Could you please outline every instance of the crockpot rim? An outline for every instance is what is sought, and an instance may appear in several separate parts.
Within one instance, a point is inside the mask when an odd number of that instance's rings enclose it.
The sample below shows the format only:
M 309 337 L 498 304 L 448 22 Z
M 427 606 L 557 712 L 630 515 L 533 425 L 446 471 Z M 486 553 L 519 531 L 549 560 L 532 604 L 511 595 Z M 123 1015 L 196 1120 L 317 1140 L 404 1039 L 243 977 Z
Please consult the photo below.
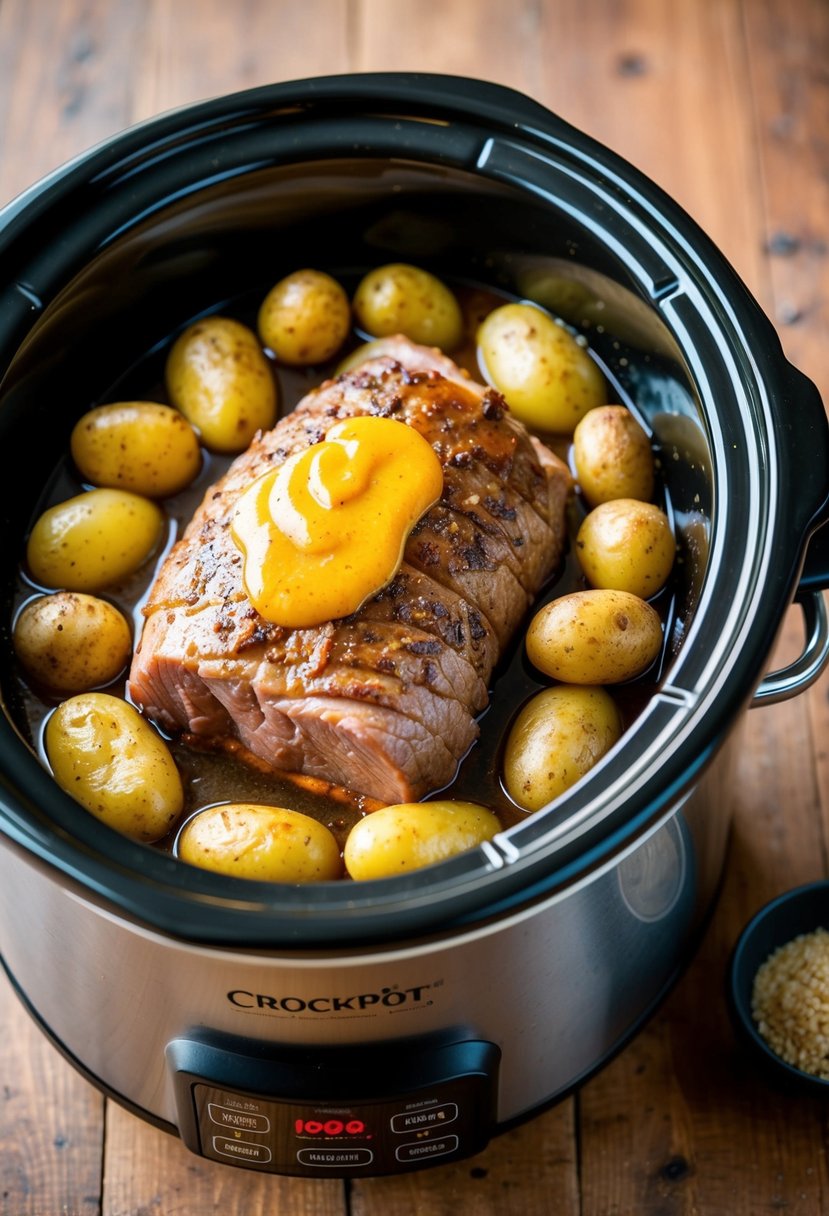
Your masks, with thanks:
M 106 830 L 99 850 L 58 829 L 41 807 L 63 801 L 77 818 L 78 805 L 57 790 L 51 778 L 29 752 L 37 771 L 25 772 L 26 788 L 11 789 L 7 817 L 10 837 L 109 900 L 159 928 L 191 940 L 222 942 L 336 941 L 393 936 L 435 926 L 450 913 L 454 924 L 490 914 L 494 907 L 515 905 L 571 881 L 624 848 L 683 794 L 718 748 L 760 676 L 754 656 L 749 662 L 741 651 L 742 663 L 733 666 L 740 676 L 728 697 L 716 698 L 702 728 L 697 724 L 693 757 L 666 769 L 667 783 L 651 787 L 643 807 L 586 847 L 583 839 L 567 865 L 550 871 L 548 857 L 518 857 L 507 832 L 504 848 L 485 848 L 434 868 L 434 874 L 379 881 L 356 893 L 350 883 L 321 884 L 322 908 L 303 889 L 285 902 L 252 895 L 251 887 L 267 886 L 210 875 L 208 892 L 202 873 Z M 308 110 L 346 98 L 357 105 L 373 98 L 436 110 L 442 106 L 495 123 L 495 114 L 512 143 L 524 142 L 538 156 L 538 140 L 606 172 L 612 193 L 645 199 L 645 212 L 663 236 L 665 227 L 680 233 L 685 246 L 716 288 L 722 323 L 755 330 L 763 338 L 757 389 L 763 401 L 768 380 L 789 385 L 789 372 L 773 328 L 724 258 L 688 216 L 656 186 L 619 157 L 514 90 L 466 78 L 416 73 L 365 73 L 267 85 L 180 108 L 121 131 L 36 184 L 0 213 L 0 232 L 41 207 L 50 192 L 95 169 L 97 182 L 109 171 L 123 173 L 130 156 L 156 155 L 166 139 L 181 146 L 185 128 L 201 139 L 212 123 L 251 122 L 253 113 L 273 115 L 290 98 Z M 773 606 L 752 649 L 768 652 L 783 610 L 795 587 L 801 550 L 777 576 Z M 809 523 L 801 509 L 797 523 L 787 525 L 804 546 Z M 562 801 L 568 805 L 581 796 L 578 789 Z M 21 746 L 5 738 L 3 748 Z M 275 906 L 283 920 L 274 924 Z

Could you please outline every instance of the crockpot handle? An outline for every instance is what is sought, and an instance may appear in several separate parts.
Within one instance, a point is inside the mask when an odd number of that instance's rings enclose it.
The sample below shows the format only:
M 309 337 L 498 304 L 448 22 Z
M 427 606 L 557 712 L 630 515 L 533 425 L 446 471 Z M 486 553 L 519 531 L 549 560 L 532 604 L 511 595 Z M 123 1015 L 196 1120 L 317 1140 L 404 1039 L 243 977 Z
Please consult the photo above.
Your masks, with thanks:
M 758 687 L 751 703 L 751 707 L 787 700 L 805 690 L 819 678 L 829 661 L 829 613 L 824 593 L 819 590 L 810 591 L 800 590 L 796 598 L 803 612 L 806 636 L 805 646 L 800 656 L 790 664 L 765 676 Z
M 799 591 L 815 589 L 829 589 L 829 523 L 825 523 L 812 536 L 809 542 L 799 584 Z
M 790 664 L 765 676 L 758 685 L 751 703 L 752 707 L 787 700 L 808 688 L 820 677 L 829 662 L 829 614 L 824 593 L 829 587 L 829 434 L 823 402 L 814 382 L 789 362 L 786 366 L 786 392 L 789 407 L 785 412 L 787 449 L 796 461 L 798 452 L 807 451 L 812 455 L 808 480 L 800 480 L 800 492 L 793 497 L 795 508 L 803 512 L 795 526 L 797 534 L 805 540 L 794 599 L 804 613 L 805 643 L 800 656 Z M 792 467 L 787 472 L 792 485 L 803 469 Z

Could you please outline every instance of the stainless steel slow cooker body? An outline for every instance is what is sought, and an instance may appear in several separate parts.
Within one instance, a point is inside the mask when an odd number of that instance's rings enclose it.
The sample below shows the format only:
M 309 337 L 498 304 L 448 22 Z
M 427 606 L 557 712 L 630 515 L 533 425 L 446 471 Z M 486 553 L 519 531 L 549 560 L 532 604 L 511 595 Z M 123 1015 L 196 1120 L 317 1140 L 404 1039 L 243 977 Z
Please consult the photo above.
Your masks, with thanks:
M 56 788 L 27 737 L 8 644 L 11 604 L 3 612 L 2 826 L 0 921 L 5 967 L 34 1017 L 81 1071 L 135 1112 L 179 1133 L 194 1151 L 246 1168 L 312 1175 L 385 1173 L 437 1164 L 478 1150 L 494 1131 L 566 1093 L 605 1061 L 652 1010 L 684 965 L 715 894 L 725 854 L 740 724 L 748 703 L 792 695 L 819 674 L 829 646 L 821 588 L 829 584 L 826 529 L 806 544 L 829 514 L 829 444 L 825 414 L 814 387 L 785 361 L 772 327 L 718 251 L 675 204 L 631 166 L 521 95 L 480 81 L 389 73 L 299 81 L 198 104 L 130 129 L 68 165 L 1 213 L 0 428 L 19 492 L 4 478 L 2 516 L 11 568 L 75 420 L 136 362 L 191 318 L 269 285 L 299 264 L 321 265 L 347 278 L 382 260 L 405 260 L 539 301 L 586 334 L 608 377 L 649 428 L 660 454 L 682 555 L 659 691 L 607 759 L 565 797 L 479 850 L 408 877 L 366 884 L 272 887 L 205 874 L 107 830 Z M 808 637 L 802 657 L 785 673 L 762 674 L 784 613 L 796 594 L 805 607 Z

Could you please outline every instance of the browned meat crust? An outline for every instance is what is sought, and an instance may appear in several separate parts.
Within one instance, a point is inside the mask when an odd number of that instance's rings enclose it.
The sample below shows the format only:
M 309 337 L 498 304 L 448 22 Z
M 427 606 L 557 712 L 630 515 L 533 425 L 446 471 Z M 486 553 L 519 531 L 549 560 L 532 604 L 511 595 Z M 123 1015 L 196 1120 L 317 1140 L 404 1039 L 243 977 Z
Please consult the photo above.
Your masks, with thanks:
M 316 388 L 270 432 L 260 434 L 208 493 L 161 569 L 144 610 L 145 625 L 130 673 L 129 694 L 145 713 L 170 731 L 236 739 L 275 767 L 320 777 L 387 802 L 414 800 L 447 783 L 477 734 L 476 715 L 485 707 L 493 668 L 545 579 L 560 563 L 565 537 L 564 509 L 571 482 L 567 468 L 510 416 L 498 394 L 471 381 L 446 357 L 400 339 L 394 350 Z M 388 416 L 417 429 L 435 448 L 444 469 L 444 496 L 418 523 L 406 546 L 403 565 L 391 583 L 353 615 L 310 629 L 289 630 L 264 621 L 248 602 L 242 585 L 241 560 L 228 528 L 237 499 L 252 480 L 323 437 L 337 420 L 360 415 Z

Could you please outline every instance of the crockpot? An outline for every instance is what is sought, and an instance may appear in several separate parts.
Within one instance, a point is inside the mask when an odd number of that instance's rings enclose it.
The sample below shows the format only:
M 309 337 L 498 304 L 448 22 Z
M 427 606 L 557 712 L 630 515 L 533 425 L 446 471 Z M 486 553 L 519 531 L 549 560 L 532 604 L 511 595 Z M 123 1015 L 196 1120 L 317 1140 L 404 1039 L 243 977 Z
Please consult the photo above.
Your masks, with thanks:
M 750 705 L 790 697 L 818 677 L 829 651 L 823 588 L 828 585 L 829 429 L 816 388 L 785 360 L 772 326 L 720 252 L 680 207 L 631 165 L 528 98 L 485 82 L 434 75 L 370 74 L 300 80 L 194 104 L 124 131 L 59 170 L 7 206 L 0 216 L 2 527 L 6 540 L 2 656 L 0 921 L 5 968 L 22 1000 L 50 1039 L 89 1080 L 137 1115 L 179 1135 L 192 1151 L 232 1166 L 298 1175 L 361 1176 L 425 1168 L 479 1151 L 492 1135 L 565 1095 L 606 1062 L 649 1016 L 687 963 L 716 895 L 725 860 L 741 724 Z M 56 786 L 29 733 L 10 652 L 13 572 L 76 418 L 182 323 L 306 263 L 345 276 L 391 260 L 408 261 L 545 306 L 586 337 L 619 396 L 635 408 L 659 456 L 679 553 L 666 653 L 657 686 L 623 738 L 591 772 L 555 802 L 468 853 L 394 879 L 297 885 L 264 884 L 210 874 L 105 828 Z M 797 598 L 806 622 L 803 652 L 787 669 L 764 674 L 784 614 Z

